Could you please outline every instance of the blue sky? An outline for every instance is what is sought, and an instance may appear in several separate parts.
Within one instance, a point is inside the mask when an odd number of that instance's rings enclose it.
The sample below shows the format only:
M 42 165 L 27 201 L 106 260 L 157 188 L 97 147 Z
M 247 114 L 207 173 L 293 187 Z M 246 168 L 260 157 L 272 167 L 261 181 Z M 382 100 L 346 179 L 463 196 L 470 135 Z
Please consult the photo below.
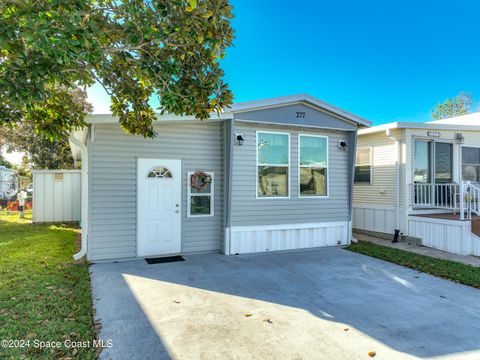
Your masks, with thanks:
M 479 24 L 480 1 L 412 0 L 399 1 L 375 0 L 295 1 L 233 0 L 235 18 L 232 23 L 236 31 L 236 38 L 223 63 L 227 80 L 238 102 L 305 92 L 379 124 L 394 121 L 422 121 L 430 119 L 430 112 L 435 104 L 462 91 L 470 92 L 476 101 L 475 110 L 480 104 L 480 28 Z M 108 111 L 108 103 L 98 87 L 89 91 L 98 113 Z

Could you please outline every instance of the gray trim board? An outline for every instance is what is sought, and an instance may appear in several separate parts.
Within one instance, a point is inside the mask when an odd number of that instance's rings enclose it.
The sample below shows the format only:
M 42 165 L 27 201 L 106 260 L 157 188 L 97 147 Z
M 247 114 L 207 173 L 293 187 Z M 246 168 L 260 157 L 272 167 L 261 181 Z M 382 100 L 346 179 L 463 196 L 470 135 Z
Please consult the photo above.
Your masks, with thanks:
M 357 131 L 348 134 L 348 173 L 350 185 L 349 190 L 349 220 L 352 220 L 353 204 L 354 179 L 355 167 L 356 148 L 357 136 Z
M 232 186 L 233 162 L 233 148 L 235 145 L 235 138 L 234 140 L 235 130 L 234 123 L 232 119 L 226 121 L 225 126 L 225 189 L 227 193 L 225 195 L 225 205 L 224 209 L 225 215 L 225 227 L 230 227 L 231 219 L 231 208 Z

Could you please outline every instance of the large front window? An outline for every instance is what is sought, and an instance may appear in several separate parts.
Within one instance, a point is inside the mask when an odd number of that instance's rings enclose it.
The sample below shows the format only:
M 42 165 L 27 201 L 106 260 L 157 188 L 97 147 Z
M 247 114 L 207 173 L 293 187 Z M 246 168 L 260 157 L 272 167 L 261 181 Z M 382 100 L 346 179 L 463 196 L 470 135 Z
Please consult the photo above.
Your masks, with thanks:
M 328 138 L 323 136 L 299 135 L 299 153 L 300 189 L 300 197 L 327 196 L 328 147 Z
M 288 197 L 289 193 L 288 189 L 289 185 L 289 133 L 259 132 L 257 134 L 257 196 L 262 198 L 269 197 Z
M 462 147 L 462 179 L 465 181 L 480 182 L 480 148 L 470 147 Z

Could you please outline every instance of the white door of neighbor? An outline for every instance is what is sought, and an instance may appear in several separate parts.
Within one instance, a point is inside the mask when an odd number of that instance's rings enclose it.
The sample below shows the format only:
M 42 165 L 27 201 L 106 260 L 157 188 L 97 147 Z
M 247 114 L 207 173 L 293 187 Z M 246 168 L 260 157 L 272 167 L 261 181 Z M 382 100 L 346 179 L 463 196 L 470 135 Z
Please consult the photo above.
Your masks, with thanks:
M 137 250 L 138 257 L 179 253 L 181 249 L 181 160 L 138 159 L 137 174 Z

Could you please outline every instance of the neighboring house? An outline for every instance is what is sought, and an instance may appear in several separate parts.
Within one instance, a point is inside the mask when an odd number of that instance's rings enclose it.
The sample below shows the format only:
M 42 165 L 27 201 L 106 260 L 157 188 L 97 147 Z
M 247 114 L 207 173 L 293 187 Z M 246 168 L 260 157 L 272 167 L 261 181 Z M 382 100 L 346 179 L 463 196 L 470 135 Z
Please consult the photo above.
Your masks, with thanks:
M 92 115 L 87 118 L 88 127 L 71 135 L 73 157 L 82 157 L 82 249 L 77 258 L 86 253 L 88 260 L 99 260 L 158 256 L 182 253 L 220 252 L 230 254 L 292 249 L 346 244 L 350 243 L 354 160 L 357 128 L 370 126 L 370 122 L 307 95 L 291 96 L 237 104 L 220 115 L 214 115 L 206 122 L 187 116 L 161 115 L 155 125 L 156 138 L 150 139 L 125 134 L 118 124 L 118 119 L 109 115 Z
M 357 229 L 390 234 L 394 234 L 395 229 L 399 230 L 401 235 L 420 238 L 424 245 L 463 255 L 472 254 L 480 255 L 480 225 L 474 216 L 480 214 L 479 200 L 480 162 L 480 113 L 476 113 L 449 119 L 423 123 L 399 122 L 382 125 L 359 131 L 357 149 L 353 209 L 353 227 Z M 473 214 L 474 220 L 469 220 L 469 214 Z
M 15 196 L 18 191 L 18 179 L 16 170 L 8 168 L 4 166 L 0 166 L 0 200 L 9 200 Z

